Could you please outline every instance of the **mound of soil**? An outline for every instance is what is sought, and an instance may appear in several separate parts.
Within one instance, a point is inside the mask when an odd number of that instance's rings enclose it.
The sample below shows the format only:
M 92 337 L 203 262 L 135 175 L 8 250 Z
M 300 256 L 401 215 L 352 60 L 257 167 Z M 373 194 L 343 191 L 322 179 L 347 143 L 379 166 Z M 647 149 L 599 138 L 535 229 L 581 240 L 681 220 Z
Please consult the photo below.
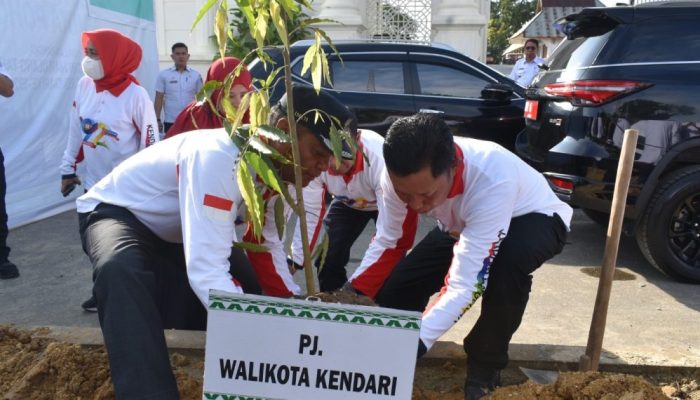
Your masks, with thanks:
M 39 330 L 25 331 L 9 326 L 0 326 L 0 392 L 2 400 L 32 399 L 36 400 L 115 399 L 110 377 L 106 353 L 103 347 L 82 347 L 78 345 L 36 338 L 45 333 Z M 506 370 L 503 378 L 504 384 L 511 385 L 499 389 L 490 396 L 491 400 L 514 399 L 541 399 L 594 400 L 622 399 L 627 400 L 700 399 L 699 374 L 682 377 L 670 382 L 666 377 L 651 377 L 652 383 L 637 376 L 600 373 L 563 373 L 554 385 L 537 385 L 530 382 L 514 385 L 523 381 L 517 370 Z M 435 360 L 421 360 L 416 369 L 413 400 L 463 400 L 462 388 L 465 368 L 450 362 L 439 362 Z M 203 367 L 203 355 L 172 353 L 171 361 L 182 399 L 201 399 Z

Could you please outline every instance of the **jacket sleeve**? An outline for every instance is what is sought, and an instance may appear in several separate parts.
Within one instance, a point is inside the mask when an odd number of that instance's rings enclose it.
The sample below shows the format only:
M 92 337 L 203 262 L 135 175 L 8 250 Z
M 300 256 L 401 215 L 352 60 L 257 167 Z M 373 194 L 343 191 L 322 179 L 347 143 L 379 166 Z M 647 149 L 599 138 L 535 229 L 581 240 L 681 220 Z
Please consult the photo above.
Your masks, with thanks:
M 325 185 L 320 176 L 309 183 L 303 190 L 304 204 L 307 221 L 307 227 L 309 240 L 310 250 L 313 251 L 320 235 L 326 210 L 325 198 L 326 192 Z M 301 239 L 301 225 L 299 221 L 295 226 L 291 249 L 292 255 L 292 260 L 297 264 L 303 266 L 304 264 L 302 240 Z
M 454 249 L 453 259 L 445 281 L 446 285 L 442 288 L 438 297 L 424 312 L 420 333 L 420 338 L 428 349 L 482 296 L 487 286 L 491 265 L 508 231 L 518 187 L 517 183 L 512 181 L 500 181 L 462 205 L 459 211 L 465 215 L 465 226 Z
M 235 177 L 235 160 L 229 153 L 212 151 L 206 152 L 194 151 L 179 161 L 177 168 L 179 175 L 179 198 L 183 236 L 183 244 L 189 281 L 195 293 L 206 307 L 208 303 L 208 295 L 210 288 L 235 293 L 242 293 L 242 289 L 235 283 L 229 272 L 231 266 L 229 260 L 232 245 L 236 238 L 234 227 L 235 213 L 236 208 L 242 201 Z M 211 173 L 218 170 L 222 173 Z
M 139 95 L 135 98 L 133 114 L 133 123 L 140 134 L 140 138 L 139 151 L 159 141 L 159 137 L 157 119 L 155 113 L 154 106 L 143 87 L 139 87 Z
M 301 289 L 294 281 L 289 269 L 283 240 L 279 236 L 275 222 L 274 205 L 278 198 L 279 194 L 274 194 L 265 201 L 265 220 L 262 235 L 259 239 L 254 236 L 250 221 L 243 238 L 245 242 L 260 244 L 267 247 L 267 251 L 262 252 L 246 251 L 252 264 L 264 295 L 279 297 L 288 297 L 301 294 Z M 289 209 L 285 202 L 285 221 L 290 213 Z
M 374 298 L 386 279 L 398 262 L 413 245 L 417 228 L 418 218 L 417 213 L 400 200 L 395 193 L 386 173 L 382 173 L 381 192 L 377 193 L 378 218 L 376 226 L 376 233 L 360 265 L 349 280 L 354 288 L 369 297 Z
M 81 103 L 78 102 L 79 95 L 81 91 L 82 81 L 79 81 L 74 96 L 70 113 L 68 128 L 68 138 L 65 150 L 61 160 L 60 171 L 61 175 L 70 175 L 75 173 L 76 169 L 76 159 L 81 148 L 83 140 L 83 134 L 81 130 L 80 112 L 79 112 Z

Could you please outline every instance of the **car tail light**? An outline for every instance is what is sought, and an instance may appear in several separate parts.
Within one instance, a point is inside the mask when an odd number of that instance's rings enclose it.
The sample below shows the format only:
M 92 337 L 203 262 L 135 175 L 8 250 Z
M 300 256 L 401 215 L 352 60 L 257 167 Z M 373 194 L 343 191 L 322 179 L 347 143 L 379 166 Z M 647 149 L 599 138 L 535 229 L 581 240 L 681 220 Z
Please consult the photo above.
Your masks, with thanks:
M 536 100 L 527 100 L 525 105 L 524 112 L 524 118 L 533 120 L 537 120 L 538 114 L 539 102 Z
M 649 87 L 650 84 L 642 82 L 610 80 L 583 80 L 570 82 L 546 84 L 544 87 L 545 92 L 550 95 L 564 97 L 574 104 L 583 105 L 594 105 L 603 103 L 621 95 L 626 94 Z
M 574 183 L 570 180 L 554 177 L 548 177 L 549 180 L 556 188 L 565 190 L 569 191 L 573 191 L 574 187 Z

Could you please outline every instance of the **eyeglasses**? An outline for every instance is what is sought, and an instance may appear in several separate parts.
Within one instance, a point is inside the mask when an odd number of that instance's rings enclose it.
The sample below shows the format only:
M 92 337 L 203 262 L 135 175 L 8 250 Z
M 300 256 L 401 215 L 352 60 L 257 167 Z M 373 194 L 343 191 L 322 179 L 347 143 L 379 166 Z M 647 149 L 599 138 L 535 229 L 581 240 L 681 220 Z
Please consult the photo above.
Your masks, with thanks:
M 529 46 L 524 48 L 527 50 L 534 50 L 537 48 L 533 46 Z

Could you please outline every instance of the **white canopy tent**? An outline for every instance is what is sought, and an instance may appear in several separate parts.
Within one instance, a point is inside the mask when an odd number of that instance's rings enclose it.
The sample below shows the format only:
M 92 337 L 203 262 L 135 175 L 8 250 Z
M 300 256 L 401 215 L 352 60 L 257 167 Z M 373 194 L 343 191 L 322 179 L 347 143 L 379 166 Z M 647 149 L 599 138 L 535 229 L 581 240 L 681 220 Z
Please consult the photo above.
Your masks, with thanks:
M 0 61 L 13 79 L 15 95 L 10 98 L 0 98 L 0 147 L 4 153 L 7 187 L 6 202 L 10 228 L 45 218 L 75 207 L 75 199 L 82 191 L 79 187 L 69 198 L 63 198 L 59 191 L 60 183 L 59 163 L 67 140 L 68 118 L 77 82 L 82 75 L 80 63 L 83 57 L 80 38 L 83 31 L 105 28 L 115 29 L 132 38 L 143 47 L 143 59 L 135 75 L 142 85 L 152 96 L 158 69 L 153 0 L 28 0 L 22 1 L 0 0 L 0 35 L 4 38 L 0 43 Z

